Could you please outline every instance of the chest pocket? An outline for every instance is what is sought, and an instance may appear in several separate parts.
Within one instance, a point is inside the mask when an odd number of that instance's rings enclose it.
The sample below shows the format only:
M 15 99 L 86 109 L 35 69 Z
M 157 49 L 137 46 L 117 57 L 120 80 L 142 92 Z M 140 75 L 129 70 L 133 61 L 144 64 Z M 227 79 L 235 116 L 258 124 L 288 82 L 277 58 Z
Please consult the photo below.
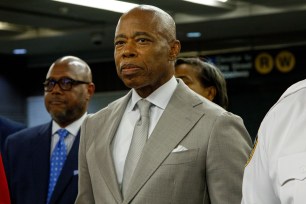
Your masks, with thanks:
M 182 164 L 196 161 L 197 159 L 199 149 L 192 149 L 188 150 L 179 152 L 172 152 L 164 162 L 163 165 L 171 165 Z
M 278 161 L 278 172 L 280 188 L 280 195 L 281 203 L 300 204 L 305 204 L 306 186 L 306 152 L 302 152 L 304 153 L 300 153 L 280 158 Z

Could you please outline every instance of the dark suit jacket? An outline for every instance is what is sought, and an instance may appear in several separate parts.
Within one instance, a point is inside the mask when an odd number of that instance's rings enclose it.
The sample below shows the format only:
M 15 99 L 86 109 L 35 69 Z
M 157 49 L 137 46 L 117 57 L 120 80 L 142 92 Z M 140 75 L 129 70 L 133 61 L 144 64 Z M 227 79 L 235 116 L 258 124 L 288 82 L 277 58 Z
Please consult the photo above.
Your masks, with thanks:
M 0 116 L 0 150 L 2 151 L 3 147 L 4 149 L 4 144 L 5 140 L 7 137 L 9 135 L 22 129 L 26 128 L 26 125 L 23 124 Z
M 49 178 L 50 158 L 51 126 L 52 123 L 47 123 L 42 125 L 26 129 L 9 136 L 6 141 L 3 153 L 3 157 L 7 175 L 11 197 L 12 204 L 46 204 Z M 69 153 L 56 186 L 55 187 L 50 203 L 53 204 L 73 204 L 77 196 L 78 184 L 78 158 L 79 132 Z

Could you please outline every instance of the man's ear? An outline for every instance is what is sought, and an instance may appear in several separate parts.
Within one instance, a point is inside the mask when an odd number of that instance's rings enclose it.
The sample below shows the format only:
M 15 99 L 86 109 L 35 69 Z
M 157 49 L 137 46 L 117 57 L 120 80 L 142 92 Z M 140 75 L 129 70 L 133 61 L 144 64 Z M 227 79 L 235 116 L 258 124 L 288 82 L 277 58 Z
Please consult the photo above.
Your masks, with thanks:
M 87 89 L 88 93 L 87 98 L 87 100 L 91 100 L 90 99 L 93 95 L 95 91 L 95 84 L 93 83 L 89 83 Z
M 173 61 L 176 60 L 176 59 L 179 54 L 181 49 L 181 45 L 179 40 L 174 40 L 171 44 L 169 55 L 169 61 Z

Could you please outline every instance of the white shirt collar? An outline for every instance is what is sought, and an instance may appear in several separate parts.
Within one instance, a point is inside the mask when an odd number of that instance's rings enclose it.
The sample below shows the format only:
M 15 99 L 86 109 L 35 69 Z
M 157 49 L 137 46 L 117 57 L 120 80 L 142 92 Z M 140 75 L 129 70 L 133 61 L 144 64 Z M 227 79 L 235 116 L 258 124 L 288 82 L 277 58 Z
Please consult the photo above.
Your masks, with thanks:
M 174 75 L 171 79 L 157 89 L 146 98 L 146 100 L 147 100 L 156 106 L 164 110 L 169 102 L 172 95 L 175 90 L 178 83 L 175 78 Z M 135 89 L 132 89 L 132 96 L 130 101 L 130 105 L 128 105 L 128 111 L 132 111 L 132 110 L 137 102 L 142 99 L 138 94 Z
M 69 131 L 69 133 L 73 135 L 74 136 L 76 136 L 83 122 L 87 115 L 87 111 L 84 115 L 77 120 L 70 124 L 66 127 L 64 128 Z M 52 135 L 53 135 L 60 129 L 62 128 L 53 120 L 52 123 Z

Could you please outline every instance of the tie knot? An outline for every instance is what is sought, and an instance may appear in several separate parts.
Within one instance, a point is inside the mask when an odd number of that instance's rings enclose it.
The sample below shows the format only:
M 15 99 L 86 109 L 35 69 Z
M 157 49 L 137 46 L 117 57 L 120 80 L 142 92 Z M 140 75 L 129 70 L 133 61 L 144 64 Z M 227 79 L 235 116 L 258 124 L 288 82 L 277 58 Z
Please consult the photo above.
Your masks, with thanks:
M 148 117 L 149 115 L 149 109 L 151 105 L 152 104 L 148 101 L 144 99 L 140 100 L 137 103 L 138 109 L 139 107 L 140 114 L 141 116 Z
M 67 135 L 68 137 L 69 132 L 65 129 L 59 129 L 57 132 L 61 140 L 62 139 L 64 139 Z

